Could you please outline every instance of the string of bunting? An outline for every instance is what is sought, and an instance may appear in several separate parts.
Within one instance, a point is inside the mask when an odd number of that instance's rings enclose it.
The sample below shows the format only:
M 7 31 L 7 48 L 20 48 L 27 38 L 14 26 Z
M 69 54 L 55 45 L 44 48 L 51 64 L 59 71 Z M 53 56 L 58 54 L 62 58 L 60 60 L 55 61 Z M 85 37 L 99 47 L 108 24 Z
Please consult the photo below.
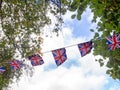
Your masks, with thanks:
M 91 51 L 93 47 L 93 40 L 90 40 L 90 41 L 78 44 L 72 45 L 65 47 L 54 50 L 49 51 L 45 52 L 42 53 L 52 52 L 56 65 L 59 66 L 64 63 L 67 59 L 66 49 L 64 48 L 71 47 L 77 45 L 79 50 L 82 57 L 91 52 Z M 111 36 L 106 37 L 107 42 L 108 46 L 108 50 L 115 50 L 116 48 L 120 48 L 120 34 L 114 34 Z M 34 54 L 30 56 L 28 56 L 28 58 L 30 61 L 32 66 L 36 66 L 44 64 L 44 60 L 42 58 L 39 54 Z M 18 60 L 14 59 L 15 60 L 11 60 L 11 61 L 7 63 L 10 65 L 11 69 L 15 71 L 18 70 L 19 70 L 24 66 L 23 62 L 22 62 Z M 1 74 L 6 71 L 5 68 L 6 67 L 0 66 L 0 74 Z

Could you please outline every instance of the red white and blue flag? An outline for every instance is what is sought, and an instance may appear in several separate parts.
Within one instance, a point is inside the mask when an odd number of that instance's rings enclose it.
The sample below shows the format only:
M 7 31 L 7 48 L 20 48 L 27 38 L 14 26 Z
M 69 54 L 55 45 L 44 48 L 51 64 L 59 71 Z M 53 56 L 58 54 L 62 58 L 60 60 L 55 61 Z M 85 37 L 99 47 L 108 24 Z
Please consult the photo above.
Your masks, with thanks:
M 60 48 L 62 49 L 53 50 L 52 53 L 55 60 L 57 66 L 61 65 L 63 63 L 67 60 L 66 49 L 64 48 Z
M 23 63 L 21 61 L 17 60 L 13 60 L 9 62 L 9 64 L 13 70 L 18 70 L 22 68 L 23 67 Z
M 42 65 L 44 62 L 42 58 L 39 54 L 35 54 L 28 57 L 28 58 L 31 62 L 32 66 Z
M 112 36 L 106 37 L 108 46 L 108 50 L 115 50 L 115 49 L 120 47 L 120 34 L 115 34 Z
M 6 69 L 2 66 L 0 66 L 0 74 L 2 74 L 5 70 Z
M 82 57 L 84 56 L 90 52 L 93 46 L 92 43 L 92 41 L 88 41 L 90 42 L 86 42 L 84 43 L 78 44 L 78 47 Z

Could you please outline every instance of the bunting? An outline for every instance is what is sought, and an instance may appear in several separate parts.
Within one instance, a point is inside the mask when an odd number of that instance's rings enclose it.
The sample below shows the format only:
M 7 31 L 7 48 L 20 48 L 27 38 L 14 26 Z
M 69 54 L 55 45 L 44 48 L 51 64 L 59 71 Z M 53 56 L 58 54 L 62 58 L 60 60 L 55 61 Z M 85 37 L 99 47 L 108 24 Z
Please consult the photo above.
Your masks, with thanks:
M 9 62 L 9 64 L 13 70 L 16 70 L 14 71 L 21 69 L 23 66 L 22 62 L 18 60 L 13 60 Z
M 115 34 L 112 36 L 106 37 L 108 46 L 108 50 L 115 50 L 115 49 L 120 47 L 120 34 Z
M 65 62 L 67 60 L 66 49 L 64 48 L 60 48 L 62 49 L 53 50 L 52 53 L 54 57 L 57 67 L 58 66 Z
M 52 52 L 56 65 L 59 66 L 64 63 L 67 59 L 66 49 L 65 48 L 73 46 L 75 46 L 76 45 L 72 45 L 70 46 L 69 46 L 62 48 L 50 51 L 47 52 Z M 120 34 L 114 34 L 114 35 L 106 37 L 108 46 L 109 51 L 110 50 L 115 50 L 115 49 L 120 47 Z M 91 39 L 90 41 L 78 44 L 75 44 L 77 45 L 82 57 L 91 52 L 91 51 L 93 47 L 93 43 Z M 28 57 L 28 58 L 31 62 L 32 66 L 35 66 L 44 64 L 44 62 L 42 58 L 39 54 L 34 54 Z M 14 59 L 9 62 L 8 63 L 11 67 L 11 69 L 16 71 L 17 70 L 21 69 L 23 67 L 23 63 L 21 61 Z M 0 74 L 1 74 L 6 71 L 4 67 L 2 66 L 0 66 Z
M 5 71 L 5 67 L 1 66 L 0 67 L 0 74 L 1 74 Z
M 89 53 L 91 50 L 93 46 L 92 45 L 92 41 L 88 41 L 90 42 L 86 42 L 84 43 L 78 44 L 78 47 L 80 51 L 82 57 Z
M 35 54 L 28 57 L 28 58 L 31 62 L 31 63 L 33 66 L 42 65 L 44 62 L 42 58 L 39 54 Z

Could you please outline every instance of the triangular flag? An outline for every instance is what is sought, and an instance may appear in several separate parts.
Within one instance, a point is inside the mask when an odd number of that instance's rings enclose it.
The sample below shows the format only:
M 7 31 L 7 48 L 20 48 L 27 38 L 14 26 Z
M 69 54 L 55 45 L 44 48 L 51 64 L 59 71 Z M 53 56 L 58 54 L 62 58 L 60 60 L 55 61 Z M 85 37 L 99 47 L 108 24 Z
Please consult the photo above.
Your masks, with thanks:
M 31 62 L 31 63 L 33 66 L 42 65 L 44 62 L 42 58 L 39 54 L 35 54 L 28 57 L 28 58 Z
M 87 42 L 78 44 L 78 47 L 82 57 L 89 53 L 91 50 L 93 46 L 92 43 L 92 41 Z
M 67 58 L 66 51 L 66 49 L 64 48 L 60 48 L 62 49 L 53 50 L 52 53 L 54 57 L 55 61 L 57 65 L 58 66 L 65 62 Z
M 2 66 L 0 66 L 0 74 L 2 74 L 5 70 L 6 69 Z
M 18 70 L 22 68 L 23 66 L 22 62 L 18 60 L 13 60 L 9 62 L 9 64 L 13 70 Z
M 108 46 L 109 51 L 110 50 L 115 50 L 115 49 L 120 47 L 120 34 L 115 34 L 112 36 L 106 37 Z

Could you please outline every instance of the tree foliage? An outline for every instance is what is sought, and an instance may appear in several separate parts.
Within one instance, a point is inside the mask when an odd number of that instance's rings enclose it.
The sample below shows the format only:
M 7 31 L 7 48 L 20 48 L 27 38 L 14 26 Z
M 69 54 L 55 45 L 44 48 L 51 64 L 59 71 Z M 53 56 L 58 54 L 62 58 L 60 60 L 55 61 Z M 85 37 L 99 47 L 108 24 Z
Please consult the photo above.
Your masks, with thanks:
M 37 52 L 39 53 L 41 49 L 40 44 L 41 46 L 42 40 L 42 39 L 40 35 L 42 31 L 42 29 L 40 29 L 46 25 L 46 24 L 50 24 L 50 19 L 46 16 L 47 8 L 48 4 L 43 1 L 45 0 L 41 0 L 37 2 L 34 1 L 36 0 L 0 0 L 0 66 L 5 66 L 6 70 L 1 76 L 0 74 L 0 90 L 2 90 L 3 87 L 7 87 L 8 85 L 12 80 L 15 75 L 18 79 L 22 72 L 20 71 L 15 72 L 11 70 L 10 66 L 7 63 L 13 59 L 20 59 L 24 62 L 25 59 L 30 55 Z
M 108 51 L 106 43 L 106 41 L 105 37 L 112 35 L 113 31 L 115 33 L 119 33 L 120 35 L 120 4 L 120 0 L 66 0 L 62 3 L 67 2 L 66 5 L 68 7 L 67 10 L 74 12 L 76 13 L 71 16 L 72 19 L 77 18 L 79 21 L 81 18 L 81 16 L 83 12 L 84 12 L 87 7 L 89 7 L 94 15 L 93 18 L 92 22 L 95 23 L 97 23 L 97 27 L 95 32 L 94 41 L 94 55 L 100 55 L 104 58 L 102 59 L 97 60 L 100 64 L 102 66 L 104 65 L 104 61 L 105 61 L 107 57 L 109 59 L 106 65 L 108 68 L 109 69 L 105 72 L 108 74 L 114 79 L 118 79 L 120 80 L 120 49 L 117 49 L 113 51 Z M 97 22 L 98 17 L 100 20 Z M 92 28 L 91 31 L 94 31 Z M 97 39 L 100 38 L 102 39 Z

